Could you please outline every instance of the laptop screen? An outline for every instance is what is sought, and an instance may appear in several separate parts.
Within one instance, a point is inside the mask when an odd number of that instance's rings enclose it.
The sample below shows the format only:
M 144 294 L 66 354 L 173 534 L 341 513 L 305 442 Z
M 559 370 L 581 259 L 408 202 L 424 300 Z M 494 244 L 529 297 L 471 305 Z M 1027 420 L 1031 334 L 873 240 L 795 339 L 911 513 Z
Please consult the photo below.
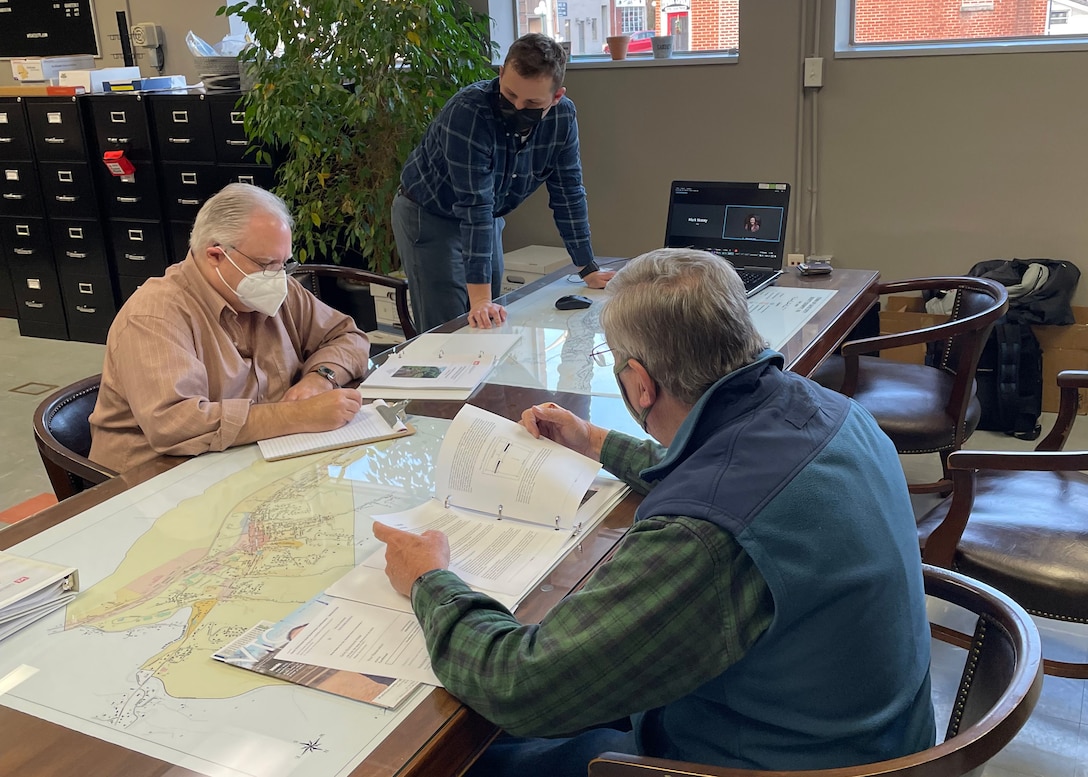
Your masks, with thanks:
M 689 247 L 708 251 L 723 256 L 739 267 L 760 267 L 781 269 L 784 254 L 790 187 L 788 183 L 755 183 L 674 181 L 671 188 L 665 243 L 665 247 Z

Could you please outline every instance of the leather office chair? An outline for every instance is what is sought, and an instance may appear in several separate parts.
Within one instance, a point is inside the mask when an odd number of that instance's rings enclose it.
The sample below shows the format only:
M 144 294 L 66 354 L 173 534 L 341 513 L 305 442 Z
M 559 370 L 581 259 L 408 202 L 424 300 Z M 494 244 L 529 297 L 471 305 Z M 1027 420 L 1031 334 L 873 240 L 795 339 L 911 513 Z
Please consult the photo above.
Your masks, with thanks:
M 1088 625 L 1088 473 L 1088 451 L 1062 452 L 1076 416 L 1079 388 L 1088 388 L 1088 371 L 1062 371 L 1057 380 L 1061 394 L 1058 417 L 1052 430 L 1031 452 L 995 452 L 961 451 L 951 454 L 948 463 L 954 486 L 953 494 L 922 517 L 919 522 L 919 538 L 925 562 L 957 570 L 985 582 L 1007 594 L 1035 616 Z M 1045 659 L 1045 673 L 1088 680 L 1088 663 L 1069 663 Z
M 392 289 L 400 326 L 406 339 L 411 339 L 417 335 L 417 331 L 411 319 L 408 301 L 408 284 L 406 280 L 384 275 L 361 269 L 337 265 L 305 263 L 301 265 L 292 273 L 293 277 L 328 304 L 333 304 L 332 300 L 324 298 L 320 281 L 322 277 L 342 280 L 359 285 L 373 283 Z
M 101 375 L 94 375 L 60 389 L 49 396 L 37 407 L 33 422 L 37 447 L 54 491 L 58 500 L 63 500 L 97 484 L 116 476 L 116 472 L 93 462 L 87 458 L 91 443 L 89 416 L 93 410 L 97 399 Z
M 934 638 L 967 649 L 966 662 L 943 741 L 919 753 L 877 763 L 837 769 L 768 772 L 734 768 L 715 767 L 661 759 L 606 752 L 589 764 L 588 777 L 652 777 L 656 775 L 695 777 L 929 777 L 958 777 L 972 772 L 998 753 L 1019 732 L 1034 708 L 1042 688 L 1041 653 L 1038 631 L 1026 612 L 1006 596 L 991 588 L 956 573 L 928 566 L 924 568 L 926 594 L 952 603 L 977 616 L 974 635 L 964 634 L 936 624 L 930 624 Z
M 908 332 L 877 336 L 848 342 L 841 347 L 841 356 L 831 356 L 811 377 L 823 385 L 852 397 L 870 412 L 901 454 L 939 453 L 945 476 L 933 483 L 910 485 L 913 493 L 947 493 L 951 488 L 947 466 L 947 455 L 959 449 L 976 428 L 982 411 L 975 395 L 974 377 L 979 358 L 995 322 L 1008 310 L 1007 289 L 992 280 L 969 277 L 936 277 L 881 283 L 877 289 L 881 295 L 913 293 L 923 291 L 957 290 L 953 311 L 947 323 Z M 886 349 L 933 342 L 936 366 L 902 363 L 866 354 Z

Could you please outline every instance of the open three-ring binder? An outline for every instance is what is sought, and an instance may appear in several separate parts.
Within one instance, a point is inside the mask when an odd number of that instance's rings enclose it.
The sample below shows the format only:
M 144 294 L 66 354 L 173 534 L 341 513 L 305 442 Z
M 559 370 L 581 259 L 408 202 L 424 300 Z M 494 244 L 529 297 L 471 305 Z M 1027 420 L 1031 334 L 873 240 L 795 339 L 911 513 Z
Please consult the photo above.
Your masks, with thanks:
M 392 399 L 421 398 L 462 400 L 467 398 L 520 339 L 521 335 L 479 332 L 451 334 L 423 334 L 388 355 L 385 361 L 371 372 L 358 387 L 364 397 Z
M 79 590 L 78 572 L 76 568 L 0 552 L 0 639 L 7 637 L 25 626 L 65 605 L 74 598 Z

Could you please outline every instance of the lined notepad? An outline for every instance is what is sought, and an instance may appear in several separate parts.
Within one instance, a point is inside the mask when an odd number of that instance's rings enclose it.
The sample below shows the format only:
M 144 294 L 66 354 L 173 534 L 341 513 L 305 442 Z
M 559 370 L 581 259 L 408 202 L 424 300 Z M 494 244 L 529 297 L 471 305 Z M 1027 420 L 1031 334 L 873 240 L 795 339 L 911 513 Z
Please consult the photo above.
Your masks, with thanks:
M 343 427 L 327 432 L 293 434 L 257 441 L 260 451 L 265 461 L 271 461 L 369 443 L 413 434 L 415 429 L 388 410 L 380 412 L 389 406 L 379 399 L 370 404 L 363 405 L 354 419 Z

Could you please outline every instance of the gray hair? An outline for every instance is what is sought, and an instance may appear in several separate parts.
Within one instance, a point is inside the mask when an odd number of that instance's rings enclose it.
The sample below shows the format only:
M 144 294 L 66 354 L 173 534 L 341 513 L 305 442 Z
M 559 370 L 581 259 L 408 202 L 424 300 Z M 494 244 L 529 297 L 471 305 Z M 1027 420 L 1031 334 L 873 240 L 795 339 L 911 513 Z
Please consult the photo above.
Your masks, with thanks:
M 265 212 L 279 218 L 292 230 L 295 222 L 282 199 L 269 191 L 250 184 L 230 183 L 204 203 L 197 215 L 190 236 L 190 249 L 194 255 L 213 245 L 221 244 L 233 246 L 244 240 L 251 217 L 257 212 Z
M 606 337 L 617 361 L 635 358 L 664 389 L 681 401 L 692 405 L 720 378 L 754 361 L 767 345 L 750 318 L 744 285 L 730 263 L 712 254 L 695 249 L 663 249 L 654 250 L 629 261 L 607 285 L 611 295 L 600 314 Z

